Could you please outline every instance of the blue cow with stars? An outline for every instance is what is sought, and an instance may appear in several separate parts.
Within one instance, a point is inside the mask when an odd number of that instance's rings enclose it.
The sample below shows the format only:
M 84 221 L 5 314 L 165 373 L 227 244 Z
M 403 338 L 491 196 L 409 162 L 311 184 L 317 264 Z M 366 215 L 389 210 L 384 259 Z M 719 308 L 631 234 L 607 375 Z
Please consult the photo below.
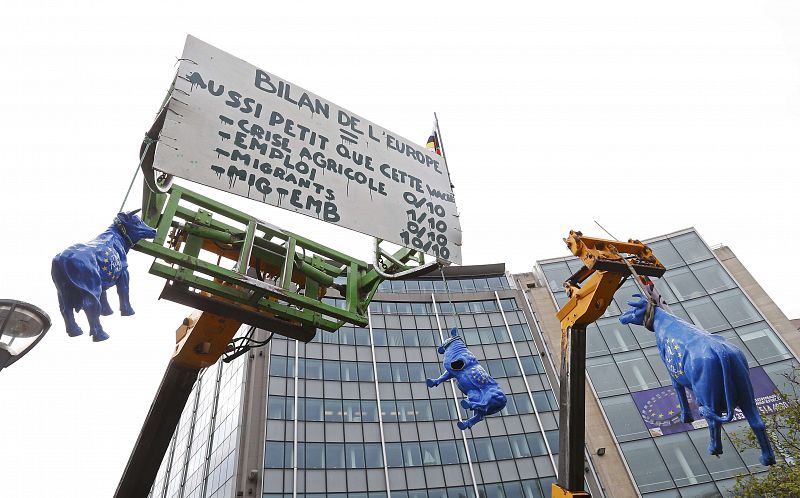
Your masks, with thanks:
M 74 311 L 85 310 L 90 326 L 90 334 L 95 342 L 107 340 L 109 336 L 102 328 L 99 317 L 113 314 L 106 295 L 106 290 L 116 285 L 119 297 L 121 315 L 126 316 L 135 314 L 129 299 L 129 279 L 126 254 L 139 240 L 155 237 L 156 231 L 143 222 L 136 214 L 138 210 L 126 213 L 121 211 L 115 218 L 114 222 L 107 230 L 88 243 L 75 244 L 54 257 L 52 262 L 51 275 L 57 289 L 60 310 L 65 322 L 67 334 L 72 337 L 84 334 L 74 318 Z
M 750 425 L 761 447 L 760 461 L 764 465 L 774 465 L 775 457 L 756 404 L 747 361 L 742 351 L 721 337 L 712 334 L 682 320 L 670 313 L 651 283 L 647 288 L 650 294 L 646 299 L 640 294 L 634 294 L 639 300 L 626 303 L 632 307 L 621 315 L 620 320 L 623 324 L 635 324 L 642 325 L 654 332 L 659 353 L 671 377 L 673 387 L 676 393 L 680 410 L 680 420 L 684 423 L 692 423 L 693 419 L 687 398 L 686 387 L 692 391 L 701 414 L 707 422 L 710 434 L 708 453 L 712 455 L 722 454 L 721 425 L 732 420 L 735 408 L 739 407 Z
M 444 355 L 443 363 L 446 371 L 437 379 L 426 379 L 427 387 L 432 388 L 454 377 L 459 388 L 468 398 L 461 400 L 461 406 L 466 409 L 472 409 L 475 414 L 467 420 L 458 422 L 459 429 L 464 430 L 481 421 L 484 417 L 501 411 L 507 404 L 506 396 L 498 384 L 479 363 L 476 357 L 471 353 L 458 335 L 457 328 L 452 328 L 450 337 L 438 348 L 438 353 Z

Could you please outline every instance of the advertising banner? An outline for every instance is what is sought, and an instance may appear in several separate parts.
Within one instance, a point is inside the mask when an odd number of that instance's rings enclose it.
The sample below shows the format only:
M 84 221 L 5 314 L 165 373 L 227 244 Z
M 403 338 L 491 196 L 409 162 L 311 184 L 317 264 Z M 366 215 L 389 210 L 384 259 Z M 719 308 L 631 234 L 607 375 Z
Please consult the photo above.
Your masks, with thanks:
M 707 427 L 707 423 L 700 414 L 693 394 L 690 389 L 685 389 L 694 420 L 691 424 L 680 423 L 680 408 L 677 395 L 671 386 L 632 393 L 633 399 L 646 426 L 652 435 L 657 436 L 687 431 L 703 427 Z M 770 413 L 775 411 L 778 406 L 786 403 L 784 399 L 775 393 L 776 387 L 762 367 L 750 368 L 750 376 L 754 391 L 756 405 L 761 413 Z M 732 421 L 743 420 L 744 416 L 740 409 L 736 408 Z
M 420 251 L 457 264 L 461 262 L 461 230 L 449 173 L 442 157 L 319 96 L 197 39 L 188 36 L 156 149 L 153 167 L 169 174 L 309 216 Z

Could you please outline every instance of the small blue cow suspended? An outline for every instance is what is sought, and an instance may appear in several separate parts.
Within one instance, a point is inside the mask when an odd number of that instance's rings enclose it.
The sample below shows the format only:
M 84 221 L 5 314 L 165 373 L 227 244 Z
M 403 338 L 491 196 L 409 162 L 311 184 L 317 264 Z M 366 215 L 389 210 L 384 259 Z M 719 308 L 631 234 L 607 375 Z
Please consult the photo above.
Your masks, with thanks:
M 426 379 L 427 387 L 432 388 L 454 377 L 459 388 L 468 398 L 461 400 L 461 406 L 466 409 L 472 409 L 475 414 L 467 420 L 458 422 L 459 429 L 464 430 L 471 427 L 482 420 L 486 416 L 499 412 L 507 405 L 506 396 L 498 384 L 479 363 L 476 357 L 471 353 L 458 335 L 457 329 L 453 328 L 449 337 L 438 349 L 439 354 L 444 354 L 443 364 L 446 371 L 437 379 Z
M 88 243 L 75 244 L 54 257 L 52 262 L 51 275 L 57 289 L 60 310 L 64 319 L 68 335 L 72 337 L 82 335 L 83 332 L 76 322 L 73 312 L 82 310 L 86 313 L 90 327 L 90 334 L 95 342 L 107 340 L 109 336 L 102 328 L 99 317 L 113 314 L 106 295 L 106 290 L 116 285 L 119 297 L 121 315 L 126 316 L 135 314 L 129 299 L 129 279 L 126 254 L 139 240 L 152 238 L 156 235 L 156 231 L 143 222 L 136 214 L 137 210 L 127 213 L 121 212 L 115 217 L 114 222 L 107 230 Z
M 693 420 L 685 389 L 689 388 L 693 392 L 701 414 L 707 421 L 710 434 L 708 453 L 712 455 L 722 454 L 721 425 L 732 420 L 735 408 L 739 407 L 753 430 L 761 449 L 760 462 L 764 465 L 774 465 L 775 459 L 762 419 L 756 406 L 746 358 L 741 350 L 721 337 L 707 332 L 670 314 L 651 284 L 647 288 L 650 294 L 647 298 L 634 294 L 640 300 L 628 302 L 631 308 L 621 315 L 620 321 L 625 324 L 643 325 L 655 333 L 658 351 L 669 373 L 679 401 L 682 422 L 690 424 Z

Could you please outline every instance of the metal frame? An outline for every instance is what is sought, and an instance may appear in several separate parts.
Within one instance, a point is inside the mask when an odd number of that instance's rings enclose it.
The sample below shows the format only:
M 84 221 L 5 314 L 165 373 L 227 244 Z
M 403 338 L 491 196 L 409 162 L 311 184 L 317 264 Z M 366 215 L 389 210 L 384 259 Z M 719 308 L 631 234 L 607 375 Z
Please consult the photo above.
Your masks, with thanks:
M 262 328 L 273 330 L 289 337 L 307 342 L 313 338 L 317 328 L 334 332 L 346 322 L 362 327 L 367 325 L 367 308 L 382 279 L 429 271 L 437 262 L 424 265 L 424 255 L 404 247 L 391 256 L 376 245 L 376 267 L 367 263 L 273 225 L 180 186 L 172 185 L 169 194 L 155 192 L 146 187 L 143 205 L 143 220 L 158 230 L 153 241 L 142 240 L 133 248 L 156 258 L 149 272 L 168 280 L 161 297 Z M 336 288 L 346 300 L 344 309 L 322 302 L 328 287 Z M 221 266 L 223 258 L 234 263 L 232 269 Z M 202 259 L 207 254 L 216 255 L 216 262 Z M 409 267 L 404 264 L 411 260 L 422 266 Z

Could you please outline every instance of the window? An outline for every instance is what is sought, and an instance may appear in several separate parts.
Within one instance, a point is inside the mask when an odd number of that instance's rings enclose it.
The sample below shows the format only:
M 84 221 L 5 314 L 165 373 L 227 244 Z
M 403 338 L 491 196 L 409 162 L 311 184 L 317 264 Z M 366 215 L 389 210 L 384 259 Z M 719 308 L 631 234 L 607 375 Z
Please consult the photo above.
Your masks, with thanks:
M 268 396 L 267 413 L 267 419 L 277 420 L 284 419 L 286 418 L 285 408 L 286 398 L 282 396 L 272 395 Z
M 512 452 L 508 437 L 504 436 L 491 436 L 492 445 L 494 450 L 495 457 L 497 460 L 508 459 L 512 458 Z
M 619 396 L 601 399 L 601 403 L 618 441 L 623 442 L 648 437 L 649 434 L 641 418 L 641 416 L 630 395 Z
M 287 377 L 286 369 L 287 371 L 287 357 L 283 356 L 275 355 L 270 356 L 270 375 L 272 376 Z M 292 374 L 293 377 L 293 371 Z
M 422 466 L 422 457 L 420 449 L 420 446 L 418 442 L 409 442 L 405 443 L 402 443 L 403 459 L 405 466 Z
M 711 475 L 715 479 L 722 479 L 736 476 L 742 473 L 746 473 L 745 465 L 739 455 L 729 438 L 723 431 L 721 434 L 722 444 L 724 452 L 720 455 L 708 455 L 707 448 L 709 436 L 706 430 L 688 431 L 689 437 Z
M 694 446 L 685 432 L 656 438 L 655 442 L 677 486 L 685 486 L 709 481 L 710 477 Z
M 363 444 L 357 443 L 349 443 L 345 445 L 345 462 L 347 468 L 366 468 L 364 447 Z
M 447 399 L 432 399 L 431 402 L 433 416 L 434 420 L 440 421 L 445 420 L 454 419 L 455 417 L 451 415 L 451 408 L 452 402 Z
M 441 461 L 439 453 L 439 444 L 435 441 L 424 441 L 420 443 L 422 458 L 422 465 L 441 465 Z
M 698 280 L 691 272 L 688 268 L 685 267 L 667 271 L 663 277 L 666 281 L 670 288 L 678 299 L 683 300 L 691 299 L 705 295 L 705 291 Z
M 494 450 L 493 449 L 490 438 L 482 437 L 484 438 L 475 438 L 471 440 L 474 445 L 476 456 L 476 460 L 479 462 L 484 462 L 494 460 L 495 458 Z
M 426 378 L 424 368 L 422 363 L 416 362 L 411 362 L 407 364 L 409 379 L 410 382 L 425 382 Z
M 374 381 L 373 368 L 372 363 L 368 362 L 358 362 L 358 377 L 361 382 L 369 382 Z
M 702 285 L 709 294 L 737 287 L 735 283 L 718 261 L 712 259 L 699 263 L 692 264 L 690 267 Z
M 310 469 L 325 469 L 325 444 L 321 443 L 305 443 L 305 468 Z
M 730 326 L 723 315 L 709 297 L 705 297 L 681 303 L 695 325 L 709 332 L 718 332 L 730 328 Z
M 362 399 L 361 402 L 361 412 L 362 422 L 378 422 L 378 406 L 376 400 L 370 400 Z
M 325 454 L 326 468 L 333 469 L 340 469 L 345 468 L 345 451 L 344 444 L 340 443 L 325 443 Z
M 403 453 L 401 443 L 385 443 L 386 450 L 387 466 L 392 467 L 401 467 L 404 465 L 403 460 Z
M 513 458 L 519 458 L 531 456 L 531 453 L 528 444 L 527 440 L 524 434 L 509 435 L 508 437 Z
M 284 468 L 285 451 L 284 450 L 284 442 L 267 441 L 265 451 L 265 468 Z M 292 444 L 288 442 L 289 450 L 291 452 Z
M 316 379 L 320 380 L 323 378 L 322 365 L 322 360 L 310 359 L 305 358 L 304 362 L 305 366 L 305 379 Z
M 508 377 L 516 376 L 520 376 L 521 372 L 519 368 L 519 365 L 516 358 L 506 358 L 502 360 L 502 361 L 505 372 Z
M 348 361 L 340 361 L 339 363 L 341 370 L 341 381 L 358 381 L 358 367 L 356 362 Z
M 564 289 L 564 281 L 568 279 L 573 273 L 564 262 L 558 262 L 542 265 L 541 267 L 548 281 L 551 291 L 556 292 Z
M 324 421 L 323 411 L 323 400 L 316 398 L 305 398 L 305 407 L 304 420 L 309 421 Z
M 612 353 L 616 352 L 627 351 L 634 349 L 638 349 L 638 344 L 633 335 L 633 333 L 628 325 L 620 323 L 617 317 L 613 318 L 605 318 L 597 321 L 597 325 L 605 342 Z
M 451 464 L 455 464 L 460 463 L 459 456 L 459 452 L 456 446 L 456 441 L 452 440 L 445 440 L 441 441 L 438 441 L 438 444 L 441 455 L 441 463 L 445 465 Z
M 686 263 L 693 263 L 711 258 L 713 257 L 710 251 L 696 233 L 693 232 L 674 237 L 670 239 L 671 242 Z
M 415 411 L 414 404 L 413 400 L 397 400 L 395 401 L 397 408 L 397 418 L 399 422 L 411 422 L 415 421 Z
M 745 296 L 741 290 L 737 288 L 713 295 L 712 298 L 719 307 L 732 326 L 737 327 L 750 323 L 761 320 L 759 313 Z
M 366 465 L 367 468 L 382 468 L 384 465 L 383 457 L 380 443 L 366 443 L 364 446 Z
M 343 400 L 342 402 L 343 420 L 346 422 L 361 422 L 361 415 L 360 400 Z
M 397 409 L 396 402 L 393 400 L 382 399 L 380 402 L 381 410 L 381 415 L 383 422 L 398 422 Z
M 661 263 L 667 268 L 673 268 L 684 264 L 683 260 L 677 251 L 672 245 L 668 239 L 647 244 Z
M 639 488 L 640 492 L 644 493 L 672 488 L 674 485 L 667 469 L 652 440 L 648 438 L 636 441 L 624 443 L 620 445 L 629 467 Z
M 755 358 L 762 364 L 771 363 L 783 359 L 790 358 L 791 355 L 781 341 L 765 322 L 760 322 L 735 329 L 741 339 Z
M 390 363 L 379 362 L 376 364 L 377 368 L 377 378 L 378 382 L 392 382 L 392 372 Z
M 601 397 L 628 393 L 624 381 L 612 358 L 608 357 L 587 358 L 586 363 L 586 368 L 597 395 Z
M 641 351 L 633 351 L 614 355 L 614 358 L 626 384 L 631 391 L 643 390 L 661 386 L 659 382 L 646 359 Z
M 418 399 L 413 401 L 417 421 L 431 421 L 435 420 L 433 417 L 430 401 L 423 399 Z
M 544 438 L 542 437 L 541 433 L 529 433 L 525 435 L 528 442 L 529 449 L 532 456 L 539 456 L 547 454 L 547 448 L 544 442 Z

